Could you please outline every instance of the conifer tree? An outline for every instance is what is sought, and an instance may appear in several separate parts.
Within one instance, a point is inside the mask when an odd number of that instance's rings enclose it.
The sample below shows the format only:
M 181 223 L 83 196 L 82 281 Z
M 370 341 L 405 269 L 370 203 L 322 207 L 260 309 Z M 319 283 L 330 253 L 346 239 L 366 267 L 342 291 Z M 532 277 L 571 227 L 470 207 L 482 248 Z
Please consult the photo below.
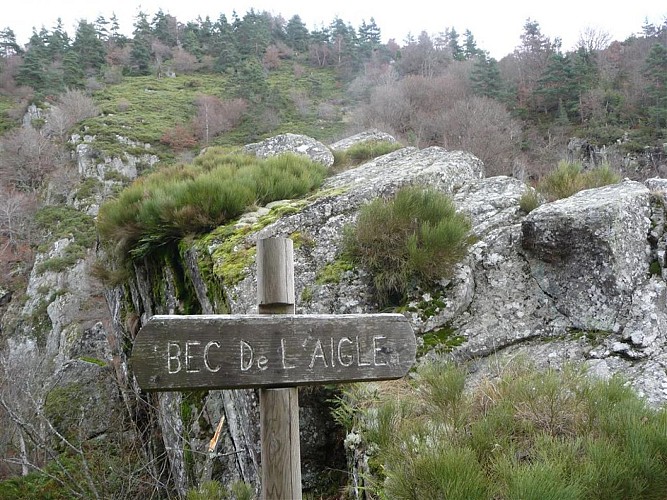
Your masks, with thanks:
M 470 60 L 477 56 L 484 54 L 477 46 L 476 42 L 472 33 L 469 29 L 466 29 L 464 33 L 464 44 L 462 49 L 465 60 Z
M 214 39 L 213 54 L 216 58 L 215 67 L 216 70 L 223 72 L 230 68 L 235 67 L 240 59 L 240 55 L 237 47 L 237 43 L 233 26 L 228 21 L 223 13 L 214 26 Z
M 656 132 L 667 127 L 667 49 L 661 43 L 656 43 L 652 47 L 645 61 L 643 73 L 648 83 L 646 87 L 646 91 L 648 99 L 648 114 Z
M 38 93 L 45 89 L 48 80 L 47 75 L 49 61 L 46 46 L 43 39 L 34 29 L 33 33 L 29 41 L 27 50 L 24 55 L 23 62 L 16 75 L 16 82 L 20 85 L 32 87 Z
M 105 63 L 106 51 L 103 42 L 99 37 L 94 25 L 83 20 L 81 20 L 78 25 L 75 38 L 72 44 L 71 50 L 77 54 L 84 73 L 91 75 L 97 73 Z
M 494 58 L 491 58 L 483 51 L 476 60 L 471 73 L 472 87 L 476 95 L 487 97 L 498 100 L 502 100 L 503 94 L 502 87 L 503 87 L 500 73 L 497 62 Z
M 56 26 L 50 34 L 46 42 L 47 52 L 48 55 L 52 61 L 62 61 L 66 52 L 70 46 L 70 39 L 63 26 L 62 19 L 58 17 Z
M 0 52 L 4 57 L 8 57 L 14 55 L 19 55 L 23 54 L 23 50 L 16 41 L 16 37 L 14 32 L 11 28 L 7 27 L 0 32 Z
M 147 14 L 140 10 L 135 19 L 131 52 L 130 56 L 132 67 L 132 72 L 136 75 L 150 75 L 151 51 L 150 45 L 152 34 L 150 24 L 149 25 Z
M 286 26 L 286 43 L 293 49 L 298 52 L 304 52 L 308 49 L 309 39 L 309 32 L 306 26 L 298 15 L 294 15 L 288 22 Z
M 270 21 L 267 13 L 260 13 L 251 8 L 246 14 L 235 26 L 234 31 L 238 50 L 242 56 L 246 57 L 250 56 L 259 57 L 263 55 L 271 41 Z
M 368 25 L 364 20 L 358 30 L 359 37 L 359 43 L 361 50 L 365 57 L 369 57 L 372 52 L 380 47 L 381 43 L 381 31 L 372 16 Z
M 66 54 L 63 60 L 63 78 L 65 86 L 71 88 L 82 88 L 85 76 L 78 53 L 73 50 L 69 50 Z
M 566 116 L 570 117 L 576 110 L 578 102 L 578 97 L 574 85 L 574 76 L 567 56 L 559 52 L 554 52 L 551 56 L 544 72 L 537 82 L 538 86 L 534 93 L 541 98 L 539 102 L 544 112 L 553 114 L 562 117 Z
M 269 86 L 265 72 L 258 58 L 250 57 L 243 62 L 235 73 L 232 81 L 236 90 L 236 95 L 254 105 L 258 105 L 262 103 L 269 94 Z
M 451 52 L 452 58 L 457 61 L 462 61 L 466 59 L 465 53 L 459 42 L 459 35 L 457 31 L 453 27 L 448 30 L 448 46 Z

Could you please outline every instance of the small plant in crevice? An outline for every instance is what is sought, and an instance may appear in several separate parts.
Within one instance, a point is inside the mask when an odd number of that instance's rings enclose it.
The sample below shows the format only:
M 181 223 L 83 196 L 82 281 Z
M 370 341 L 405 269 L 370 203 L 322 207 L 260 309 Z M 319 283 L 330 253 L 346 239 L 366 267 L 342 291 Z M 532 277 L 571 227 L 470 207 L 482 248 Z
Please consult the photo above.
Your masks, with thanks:
M 394 142 L 376 140 L 363 142 L 356 144 L 345 150 L 333 151 L 334 159 L 333 170 L 341 170 L 347 167 L 356 166 L 380 156 L 387 154 L 402 148 L 401 144 Z
M 432 351 L 439 354 L 449 352 L 461 345 L 465 342 L 465 337 L 457 334 L 455 328 L 448 326 L 444 327 L 424 334 L 421 339 L 422 340 L 421 344 L 418 348 L 417 356 L 420 357 L 429 352 Z
M 411 289 L 418 285 L 429 285 L 442 278 L 450 277 L 455 265 L 465 256 L 472 241 L 470 219 L 463 214 L 458 213 L 450 197 L 433 189 L 419 186 L 409 186 L 400 189 L 391 199 L 377 199 L 361 208 L 356 224 L 345 231 L 344 252 L 352 262 L 366 269 L 372 275 L 373 285 L 380 306 L 397 305 L 404 301 Z
M 596 168 L 585 170 L 582 164 L 577 162 L 573 162 L 561 161 L 556 169 L 550 173 L 538 183 L 537 189 L 541 193 L 550 201 L 566 198 L 582 190 L 600 187 L 617 183 L 620 181 L 620 176 L 609 165 L 605 164 Z
M 527 214 L 535 209 L 540 206 L 541 202 L 540 196 L 535 189 L 527 188 L 520 197 L 519 202 L 519 208 Z

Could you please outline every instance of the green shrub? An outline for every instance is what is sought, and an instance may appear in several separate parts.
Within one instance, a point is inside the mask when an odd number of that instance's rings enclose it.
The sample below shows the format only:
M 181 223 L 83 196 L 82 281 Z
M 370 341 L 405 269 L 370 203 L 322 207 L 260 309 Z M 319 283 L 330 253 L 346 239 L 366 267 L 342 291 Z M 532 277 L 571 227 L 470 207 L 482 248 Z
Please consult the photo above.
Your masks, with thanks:
M 397 304 L 404 299 L 411 288 L 419 284 L 429 285 L 435 280 L 449 276 L 455 264 L 465 256 L 471 240 L 470 234 L 471 224 L 467 217 L 457 212 L 451 199 L 442 193 L 426 188 L 413 186 L 400 189 L 392 199 L 377 199 L 362 208 L 355 226 L 345 232 L 345 253 L 356 263 L 369 271 L 373 277 L 373 283 L 380 305 Z
M 370 470 L 364 484 L 376 497 L 398 499 L 436 498 L 633 499 L 663 498 L 667 487 L 667 408 L 653 409 L 618 377 L 604 380 L 590 378 L 583 370 L 568 366 L 561 370 L 538 371 L 522 361 L 507 365 L 495 376 L 480 380 L 472 387 L 465 389 L 466 367 L 432 361 L 419 365 L 412 379 L 378 385 L 372 398 L 356 384 L 347 388 L 341 398 L 346 408 L 344 421 L 348 430 L 360 436 L 360 447 L 368 453 Z
M 393 152 L 403 147 L 400 143 L 385 141 L 367 141 L 356 144 L 344 151 L 334 151 L 334 168 L 353 166 L 358 165 L 371 159 Z
M 557 168 L 540 181 L 538 185 L 538 189 L 548 200 L 552 201 L 568 197 L 582 190 L 587 189 L 600 187 L 616 183 L 620 181 L 620 176 L 616 173 L 607 165 L 584 171 L 582 163 L 573 163 L 561 161 Z
M 541 201 L 538 192 L 534 189 L 527 188 L 524 192 L 521 197 L 519 201 L 519 207 L 523 212 L 528 213 L 535 209 L 539 206 Z
M 97 227 L 103 241 L 114 244 L 121 258 L 141 258 L 179 241 L 187 235 L 200 234 L 233 220 L 256 203 L 265 204 L 272 201 L 303 196 L 320 185 L 326 175 L 326 168 L 301 156 L 287 154 L 262 160 L 246 155 L 222 154 L 218 148 L 213 148 L 189 165 L 181 165 L 164 169 L 140 179 L 120 193 L 116 199 L 106 203 L 100 208 Z

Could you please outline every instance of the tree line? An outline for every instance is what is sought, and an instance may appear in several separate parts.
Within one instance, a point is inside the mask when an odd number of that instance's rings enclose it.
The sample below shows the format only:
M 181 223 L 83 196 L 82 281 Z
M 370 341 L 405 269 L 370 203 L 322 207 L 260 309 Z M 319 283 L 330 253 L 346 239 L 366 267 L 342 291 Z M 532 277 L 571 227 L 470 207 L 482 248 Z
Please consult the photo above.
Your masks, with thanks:
M 381 40 L 381 30 L 373 18 L 357 27 L 337 17 L 328 25 L 310 31 L 298 14 L 288 19 L 251 9 L 243 16 L 233 13 L 230 20 L 222 13 L 216 21 L 206 17 L 183 23 L 161 10 L 151 17 L 141 10 L 136 16 L 131 37 L 123 35 L 115 14 L 110 19 L 100 16 L 94 21 L 80 20 L 73 37 L 67 33 L 59 19 L 53 29 L 34 30 L 26 47 L 20 47 L 11 28 L 0 31 L 0 89 L 10 93 L 18 88 L 30 88 L 37 99 L 59 94 L 68 89 L 94 87 L 98 82 L 114 83 L 124 76 L 161 75 L 202 71 L 243 73 L 250 84 L 261 79 L 261 73 L 277 67 L 282 60 L 291 59 L 313 67 L 334 67 L 343 82 L 348 83 L 360 75 L 380 73 L 394 81 L 411 76 L 435 78 L 456 72 L 456 64 L 471 62 L 468 76 L 473 93 L 502 103 L 517 118 L 548 127 L 557 124 L 593 129 L 593 135 L 603 142 L 612 138 L 620 128 L 642 128 L 641 142 L 660 140 L 667 122 L 667 18 L 660 26 L 645 22 L 641 33 L 623 41 L 612 41 L 604 31 L 588 29 L 582 33 L 575 50 L 564 51 L 560 39 L 551 39 L 542 33 L 538 22 L 528 18 L 515 51 L 498 61 L 478 46 L 472 33 L 467 29 L 462 36 L 452 27 L 432 36 L 423 31 L 418 37 L 410 36 L 400 45 L 393 40 L 385 44 Z

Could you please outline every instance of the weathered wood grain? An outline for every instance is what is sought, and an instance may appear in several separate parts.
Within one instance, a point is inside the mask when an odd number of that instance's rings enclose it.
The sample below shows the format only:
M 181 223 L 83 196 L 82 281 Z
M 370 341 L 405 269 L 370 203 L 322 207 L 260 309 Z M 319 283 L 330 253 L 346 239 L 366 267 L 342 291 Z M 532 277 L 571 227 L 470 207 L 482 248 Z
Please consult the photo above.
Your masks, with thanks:
M 284 387 L 313 384 L 378 380 L 400 378 L 406 374 L 415 361 L 416 343 L 413 331 L 407 319 L 401 314 L 361 314 L 357 315 L 235 315 L 153 316 L 137 334 L 131 358 L 131 365 L 141 388 L 148 391 L 161 391 L 199 389 L 222 389 L 264 387 Z

